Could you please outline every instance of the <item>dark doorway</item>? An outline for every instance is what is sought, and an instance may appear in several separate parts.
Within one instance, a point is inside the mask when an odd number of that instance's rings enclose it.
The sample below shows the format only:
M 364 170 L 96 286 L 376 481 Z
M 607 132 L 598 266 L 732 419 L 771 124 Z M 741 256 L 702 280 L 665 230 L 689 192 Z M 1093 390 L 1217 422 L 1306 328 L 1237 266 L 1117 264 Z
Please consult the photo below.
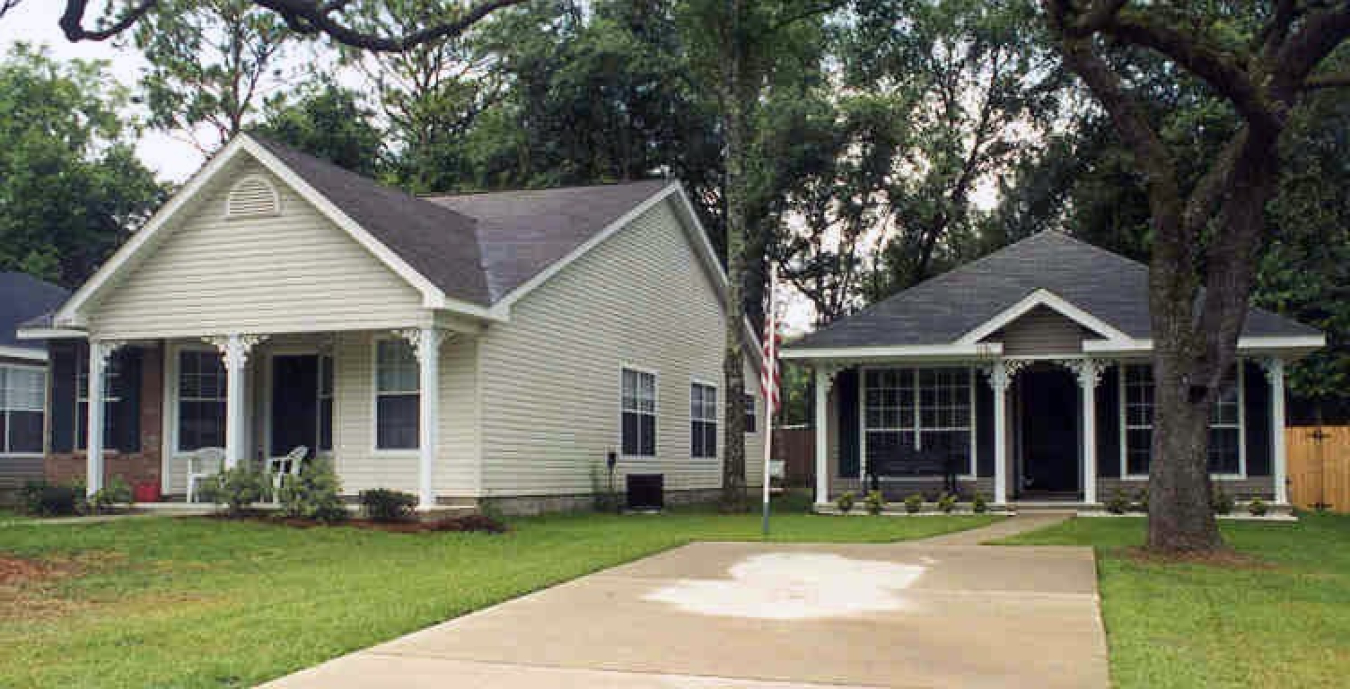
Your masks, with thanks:
M 1022 473 L 1019 494 L 1034 497 L 1074 496 L 1079 492 L 1078 384 L 1067 370 L 1046 367 L 1027 370 L 1019 375 Z
M 313 456 L 318 435 L 318 393 L 319 359 L 317 355 L 277 355 L 272 358 L 271 456 L 282 456 L 301 444 L 309 449 L 309 456 Z

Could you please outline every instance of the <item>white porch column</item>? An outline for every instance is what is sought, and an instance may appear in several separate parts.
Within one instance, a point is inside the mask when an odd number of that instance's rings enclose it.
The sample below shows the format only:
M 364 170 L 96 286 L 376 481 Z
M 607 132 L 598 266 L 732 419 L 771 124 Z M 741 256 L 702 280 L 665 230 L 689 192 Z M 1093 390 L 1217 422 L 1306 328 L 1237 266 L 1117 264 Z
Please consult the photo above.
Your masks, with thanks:
M 1072 368 L 1077 375 L 1082 394 L 1083 444 L 1083 470 L 1084 502 L 1092 504 L 1097 502 L 1096 414 L 1095 391 L 1100 381 L 1104 366 L 1102 362 L 1090 359 L 1076 361 Z
M 429 326 L 418 329 L 407 329 L 398 333 L 413 346 L 419 362 L 419 475 L 418 491 L 419 501 L 418 509 L 426 510 L 435 507 L 435 496 L 433 486 L 433 471 L 438 443 L 439 355 L 440 346 L 445 337 L 444 331 Z
M 87 423 L 86 446 L 87 463 L 86 484 L 87 496 L 92 496 L 102 489 L 104 480 L 104 455 L 105 375 L 108 357 L 124 343 L 118 341 L 91 339 L 89 343 L 89 357 L 87 369 L 87 408 L 86 419 Z
M 1012 360 L 999 360 L 986 368 L 987 380 L 993 393 L 994 437 L 994 505 L 1003 505 L 1007 504 L 1007 416 L 1006 393 L 1018 369 L 1022 366 L 1023 362 Z
M 1288 503 L 1287 478 L 1287 464 L 1285 434 L 1285 383 L 1284 360 L 1277 358 L 1270 358 L 1260 361 L 1270 385 L 1271 417 L 1270 429 L 1272 448 L 1272 469 L 1274 484 L 1274 503 L 1283 505 Z
M 828 392 L 835 374 L 825 366 L 817 366 L 815 369 L 814 402 L 815 416 L 815 461 L 816 505 L 824 506 L 829 504 L 828 447 L 828 412 L 827 408 Z
M 245 385 L 248 357 L 253 347 L 264 340 L 265 336 L 235 334 L 204 339 L 215 346 L 221 354 L 226 371 L 226 429 L 225 468 L 232 469 L 245 459 L 246 430 L 246 398 Z

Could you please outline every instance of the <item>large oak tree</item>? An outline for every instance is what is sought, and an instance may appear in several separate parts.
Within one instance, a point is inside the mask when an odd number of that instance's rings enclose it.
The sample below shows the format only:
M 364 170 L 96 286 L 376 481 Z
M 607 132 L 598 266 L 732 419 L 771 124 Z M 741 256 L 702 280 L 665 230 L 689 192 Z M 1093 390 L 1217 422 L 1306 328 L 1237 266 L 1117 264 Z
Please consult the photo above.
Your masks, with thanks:
M 1150 295 L 1156 409 L 1150 475 L 1148 547 L 1163 552 L 1206 551 L 1223 546 L 1209 503 L 1210 480 L 1207 472 L 1208 420 L 1223 377 L 1236 364 L 1236 347 L 1251 297 L 1260 249 L 1267 234 L 1266 209 L 1276 190 L 1281 162 L 1281 138 L 1309 90 L 1350 84 L 1350 75 L 1327 73 L 1322 65 L 1350 38 L 1350 1 L 1280 0 L 1273 2 L 1171 2 L 1133 3 L 1128 0 L 1041 0 L 1066 65 L 1080 77 L 1109 116 L 1145 180 L 1153 232 Z M 1182 162 L 1166 145 L 1146 114 L 1148 104 L 1132 89 L 1131 50 L 1171 62 L 1178 78 L 1196 79 L 1231 106 L 1240 123 L 1193 184 L 1183 185 Z

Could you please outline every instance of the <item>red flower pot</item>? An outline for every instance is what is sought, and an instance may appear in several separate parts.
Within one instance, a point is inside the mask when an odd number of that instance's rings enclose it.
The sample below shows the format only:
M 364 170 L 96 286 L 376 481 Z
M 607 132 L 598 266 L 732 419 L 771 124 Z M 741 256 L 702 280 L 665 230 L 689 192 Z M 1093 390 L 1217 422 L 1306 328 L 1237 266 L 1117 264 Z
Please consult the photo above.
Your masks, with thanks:
M 161 488 L 159 482 L 144 482 L 135 484 L 133 490 L 134 502 L 147 503 L 159 502 L 161 498 Z

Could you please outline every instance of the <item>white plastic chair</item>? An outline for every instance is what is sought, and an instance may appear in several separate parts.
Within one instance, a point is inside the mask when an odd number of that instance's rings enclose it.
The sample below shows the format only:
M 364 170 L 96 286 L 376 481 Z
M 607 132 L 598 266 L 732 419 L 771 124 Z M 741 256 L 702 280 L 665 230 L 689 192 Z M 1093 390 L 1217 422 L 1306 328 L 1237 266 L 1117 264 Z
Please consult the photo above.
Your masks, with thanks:
M 222 448 L 210 447 L 198 449 L 188 457 L 187 485 L 187 499 L 189 503 L 196 501 L 198 485 L 201 481 L 219 474 L 223 469 L 225 457 L 225 453 Z
M 273 495 L 275 500 L 279 492 L 284 476 L 289 475 L 298 476 L 304 460 L 308 454 L 308 448 L 304 446 L 297 446 L 284 456 L 268 458 L 267 463 L 267 471 L 272 476 L 273 486 Z

